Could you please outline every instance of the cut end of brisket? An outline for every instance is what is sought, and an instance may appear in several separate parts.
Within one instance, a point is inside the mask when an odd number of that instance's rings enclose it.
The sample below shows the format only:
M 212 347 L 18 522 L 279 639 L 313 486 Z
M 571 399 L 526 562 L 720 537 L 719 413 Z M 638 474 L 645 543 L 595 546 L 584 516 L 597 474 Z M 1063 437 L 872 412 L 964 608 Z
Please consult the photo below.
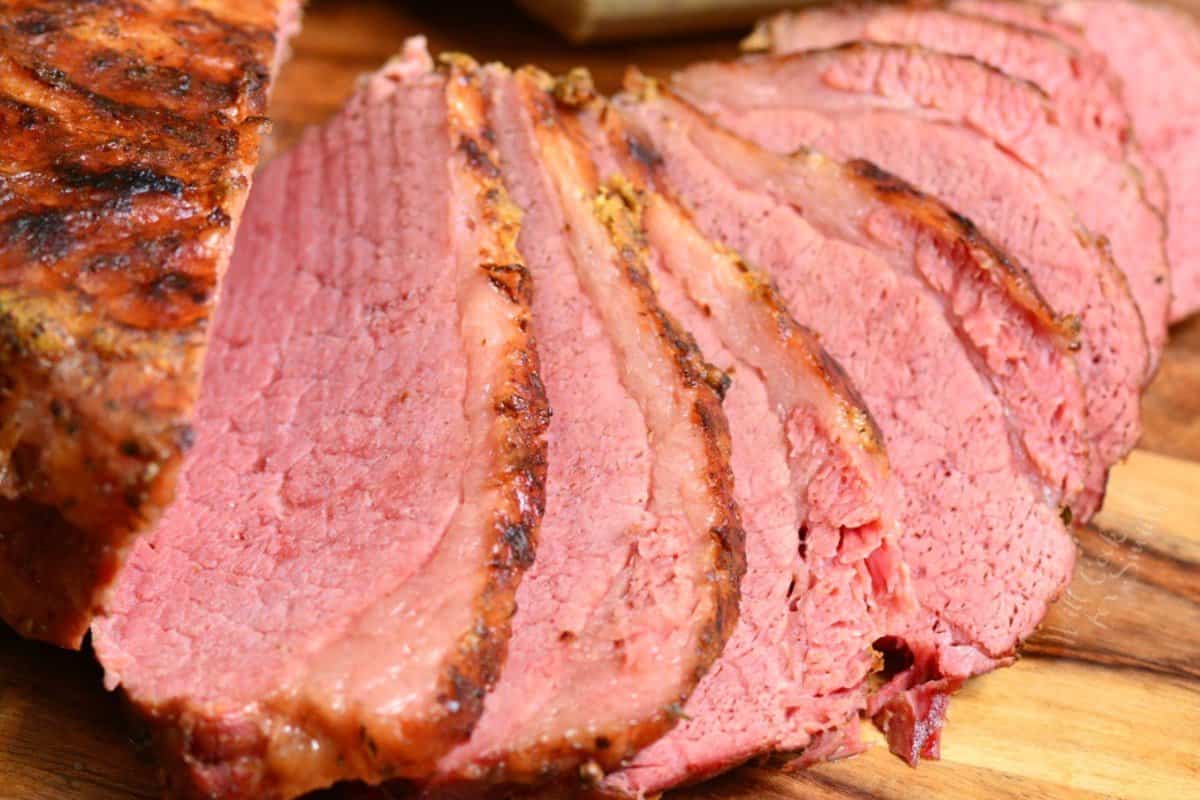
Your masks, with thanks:
M 0 447 L 0 493 L 6 502 L 0 546 L 0 615 L 20 632 L 65 646 L 78 647 L 135 535 L 152 524 L 173 496 L 175 474 L 188 445 L 208 326 L 257 154 L 266 94 L 294 1 L 218 5 L 216 9 L 95 3 L 70 6 L 27 0 L 0 10 L 5 52 L 0 168 L 11 177 L 0 205 L 0 267 L 8 277 L 0 294 L 0 413 L 6 424 Z

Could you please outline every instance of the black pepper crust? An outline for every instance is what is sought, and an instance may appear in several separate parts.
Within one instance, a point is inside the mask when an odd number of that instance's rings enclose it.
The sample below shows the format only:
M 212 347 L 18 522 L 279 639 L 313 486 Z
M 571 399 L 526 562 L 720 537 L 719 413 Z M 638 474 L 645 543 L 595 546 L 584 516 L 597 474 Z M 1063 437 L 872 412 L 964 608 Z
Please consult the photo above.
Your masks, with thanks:
M 173 493 L 174 475 L 187 445 L 210 315 L 257 153 L 281 10 L 294 0 L 252 0 L 201 7 L 162 0 L 17 0 L 0 6 L 0 243 L 0 420 L 0 503 L 11 522 L 0 548 L 0 616 L 25 635 L 77 647 L 134 534 L 152 524 Z M 79 555 L 46 544 L 42 524 L 47 517 Z
M 133 709 L 148 725 L 171 796 L 186 800 L 210 800 L 215 797 L 280 798 L 349 778 L 378 782 L 420 779 L 431 774 L 445 752 L 467 739 L 483 709 L 484 696 L 497 680 L 506 653 L 518 584 L 524 571 L 534 562 L 538 529 L 545 506 L 546 432 L 551 413 L 539 373 L 539 361 L 530 321 L 534 286 L 516 248 L 521 216 L 501 184 L 496 149 L 488 137 L 475 64 L 463 55 L 442 58 L 448 123 L 446 132 L 453 146 L 450 166 L 475 193 L 458 199 L 471 208 L 483 234 L 477 263 L 492 288 L 512 309 L 511 324 L 496 333 L 505 337 L 502 359 L 494 367 L 490 398 L 494 415 L 488 437 L 492 457 L 489 486 L 496 499 L 488 528 L 481 532 L 488 560 L 478 566 L 487 576 L 474 604 L 475 619 L 441 669 L 433 704 L 422 714 L 403 721 L 401 730 L 389 729 L 387 740 L 404 742 L 402 754 L 380 743 L 364 724 L 350 736 L 287 698 L 269 700 L 246 715 L 206 716 L 193 705 L 174 703 L 162 707 Z M 299 738 L 314 745 L 312 761 L 279 763 L 276 754 Z

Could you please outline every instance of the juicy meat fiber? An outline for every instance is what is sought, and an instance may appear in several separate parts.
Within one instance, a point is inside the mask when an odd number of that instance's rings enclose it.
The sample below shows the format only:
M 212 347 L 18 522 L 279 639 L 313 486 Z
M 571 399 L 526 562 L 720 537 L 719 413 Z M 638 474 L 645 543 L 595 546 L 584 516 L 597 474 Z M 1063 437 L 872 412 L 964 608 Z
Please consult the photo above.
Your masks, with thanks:
M 0 616 L 22 634 L 73 647 L 78 646 L 137 532 L 152 524 L 172 498 L 179 461 L 194 440 L 192 422 L 210 319 L 257 154 L 268 86 L 298 12 L 295 0 L 226 0 L 196 5 L 152 0 L 135 4 L 116 0 L 73 3 L 21 0 L 0 6 L 0 346 Z
M 606 791 L 623 794 L 651 793 L 706 777 L 756 756 L 808 749 L 817 733 L 838 726 L 846 750 L 860 746 L 855 735 L 858 716 L 867 707 L 866 677 L 875 667 L 872 643 L 894 625 L 894 617 L 911 611 L 911 591 L 897 551 L 893 518 L 898 500 L 879 432 L 859 397 L 813 335 L 793 320 L 768 281 L 731 251 L 706 239 L 678 206 L 648 187 L 652 178 L 628 152 L 625 127 L 607 107 L 595 103 L 577 113 L 608 182 L 638 211 L 651 253 L 651 271 L 664 305 L 695 334 L 704 352 L 733 375 L 723 403 L 731 429 L 736 494 L 746 527 L 747 572 L 742 582 L 739 623 L 721 656 L 684 706 L 685 720 L 604 783 Z
M 1075 549 L 1038 477 L 1014 449 L 1001 403 L 948 321 L 937 296 L 921 278 L 852 243 L 822 234 L 808 219 L 831 211 L 813 207 L 836 202 L 847 220 L 867 218 L 835 195 L 801 204 L 790 201 L 781 183 L 763 182 L 764 170 L 779 176 L 809 168 L 758 149 L 712 126 L 710 121 L 660 87 L 638 83 L 615 103 L 636 128 L 635 150 L 654 171 L 657 186 L 685 206 L 703 232 L 743 254 L 775 279 L 793 316 L 819 333 L 823 344 L 846 369 L 882 429 L 892 468 L 904 491 L 899 517 L 901 550 L 910 568 L 921 609 L 899 633 L 913 657 L 911 669 L 897 676 L 872 704 L 878 720 L 903 720 L 905 707 L 931 711 L 924 718 L 887 726 L 892 745 L 912 759 L 936 751 L 936 738 L 913 737 L 914 730 L 935 733 L 944 698 L 926 704 L 922 694 L 940 695 L 971 675 L 1007 661 L 1020 640 L 1032 632 L 1070 576 Z
M 517 579 L 531 561 L 543 502 L 546 410 L 530 329 L 531 284 L 514 245 L 520 218 L 497 178 L 472 64 L 456 62 L 435 73 L 420 40 L 400 59 L 369 80 L 341 114 L 263 172 L 250 204 L 214 334 L 199 410 L 196 450 L 181 473 L 178 496 L 155 532 L 138 542 L 116 588 L 110 613 L 94 625 L 94 643 L 110 686 L 120 686 L 151 725 L 173 796 L 288 798 L 342 779 L 424 778 L 444 753 L 468 736 L 503 658 Z
M 1140 314 L 1122 276 L 1102 246 L 1095 246 L 1053 186 L 1068 189 L 1085 219 L 1129 255 L 1139 269 L 1167 269 L 1151 245 L 1162 236 L 1161 220 L 1142 200 L 1124 162 L 1114 162 L 1086 142 L 1059 129 L 1036 90 L 971 60 L 911 47 L 857 44 L 829 50 L 693 66 L 675 77 L 682 92 L 732 130 L 776 152 L 787 153 L 808 145 L 836 157 L 866 158 L 941 199 L 979 224 L 984 233 L 1027 267 L 1034 281 L 1056 311 L 1077 316 L 1081 322 L 1078 362 L 1087 404 L 1087 436 L 1095 446 L 1085 501 L 1075 509 L 1085 519 L 1100 504 L 1108 467 L 1130 451 L 1140 432 L 1140 390 L 1148 370 L 1147 344 Z M 1051 184 L 1026 165 L 1032 161 L 1055 181 Z M 970 163 L 970 171 L 945 169 L 948 163 Z
M 535 281 L 534 328 L 542 351 L 547 394 L 555 412 L 550 430 L 546 509 L 536 562 L 519 589 L 508 663 L 469 742 L 442 761 L 437 785 L 448 790 L 483 781 L 504 784 L 592 781 L 673 727 L 691 690 L 720 651 L 737 620 L 737 587 L 744 568 L 742 530 L 734 503 L 727 427 L 718 396 L 726 378 L 702 361 L 694 343 L 658 305 L 647 272 L 647 253 L 625 200 L 602 187 L 572 119 L 558 114 L 551 78 L 530 68 L 514 73 L 490 66 L 486 71 L 490 117 L 508 189 L 527 215 L 519 244 Z

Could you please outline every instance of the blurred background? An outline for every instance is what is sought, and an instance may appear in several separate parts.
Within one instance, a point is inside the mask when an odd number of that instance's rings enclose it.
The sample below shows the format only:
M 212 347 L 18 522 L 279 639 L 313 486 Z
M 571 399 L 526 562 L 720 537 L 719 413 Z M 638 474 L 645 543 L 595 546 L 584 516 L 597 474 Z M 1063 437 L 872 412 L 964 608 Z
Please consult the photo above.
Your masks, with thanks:
M 590 68 L 602 91 L 616 90 L 627 65 L 634 64 L 657 76 L 700 58 L 728 58 L 755 20 L 771 10 L 802 4 L 797 0 L 515 0 L 472 2 L 417 0 L 311 0 L 306 9 L 304 30 L 293 44 L 293 57 L 275 89 L 275 148 L 288 146 L 306 125 L 330 115 L 341 106 L 359 74 L 375 69 L 394 53 L 406 35 L 425 34 L 434 53 L 450 50 L 466 51 L 481 61 L 501 60 L 514 66 L 534 62 L 555 73 L 580 65 Z

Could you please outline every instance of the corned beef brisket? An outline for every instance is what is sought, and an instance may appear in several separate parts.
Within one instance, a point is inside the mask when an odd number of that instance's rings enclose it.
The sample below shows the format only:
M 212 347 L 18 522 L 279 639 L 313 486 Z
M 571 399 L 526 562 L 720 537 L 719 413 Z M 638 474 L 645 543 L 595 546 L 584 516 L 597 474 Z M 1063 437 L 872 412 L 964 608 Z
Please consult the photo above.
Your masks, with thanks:
M 214 11 L 172 43 L 157 42 L 153 25 L 188 13 L 155 0 L 131 10 L 132 47 L 78 62 L 115 34 L 72 10 L 28 0 L 0 13 L 0 114 L 41 159 L 7 224 L 19 297 L 0 300 L 0 325 L 11 329 L 0 401 L 31 409 L 54 378 L 96 375 L 111 413 L 87 419 L 61 403 L 17 418 L 0 522 L 0 613 L 42 638 L 75 642 L 130 540 L 162 511 L 158 527 L 135 543 L 92 637 L 107 678 L 149 726 L 171 797 L 285 800 L 344 780 L 427 799 L 652 795 L 765 756 L 802 766 L 860 751 L 860 719 L 871 717 L 904 760 L 936 757 L 950 696 L 970 677 L 1009 663 L 1071 576 L 1075 550 L 1067 527 L 1099 508 L 1109 469 L 1137 440 L 1139 396 L 1162 346 L 1169 299 L 1167 212 L 1184 184 L 1146 165 L 1137 114 L 1155 131 L 1144 153 L 1183 161 L 1193 127 L 1136 104 L 1189 103 L 1172 91 L 1120 86 L 1200 62 L 1195 29 L 1115 0 L 1125 39 L 1093 0 L 942 0 L 910 6 L 812 6 L 765 21 L 746 44 L 774 52 L 687 67 L 664 86 L 632 70 L 616 99 L 599 97 L 585 69 L 560 77 L 448 55 L 435 65 L 421 38 L 358 88 L 346 109 L 261 173 L 244 217 L 192 420 L 206 330 L 253 161 L 255 115 L 292 7 L 272 0 Z M 51 122 L 69 132 L 92 97 L 72 82 L 90 68 L 134 135 L 110 153 L 95 136 L 75 161 L 21 133 Z M 126 418 L 177 427 L 173 454 L 110 437 Z M 170 165 L 205 102 L 220 112 L 191 132 L 203 178 L 190 183 Z M 177 263 L 160 305 L 124 266 Z M 110 477 L 74 497 L 59 491 L 79 464 Z M 211 43 L 220 58 L 197 72 L 179 58 Z M 207 80 L 168 100 L 162 87 L 180 74 Z M 144 483 L 115 517 L 103 497 Z M 138 396 L 162 412 L 124 414 L 120 398 Z M 47 603 L 38 591 L 85 575 Z M 1152 59 L 1127 51 L 1152 39 L 1162 44 Z M 263 79 L 233 86 L 238 68 Z M 29 538 L 31 520 L 56 535 Z
M 471 65 L 456 64 L 435 72 L 419 41 L 405 55 L 366 82 L 341 114 L 263 171 L 247 212 L 214 334 L 199 411 L 196 449 L 180 477 L 179 496 L 154 533 L 138 542 L 116 588 L 110 612 L 93 626 L 95 647 L 110 686 L 119 686 L 151 726 L 171 792 L 178 797 L 290 797 L 338 780 L 428 777 L 440 757 L 469 734 L 503 659 L 517 579 L 533 558 L 536 526 L 543 507 L 547 410 L 530 329 L 531 283 L 514 245 L 520 217 L 500 185 Z
M 297 19 L 297 0 L 215 0 L 200 4 L 172 2 L 16 0 L 0 7 L 0 377 L 0 617 L 23 635 L 77 648 L 137 534 L 154 523 L 173 497 L 176 473 L 193 440 L 193 414 L 212 314 L 257 155 L 270 81 Z

